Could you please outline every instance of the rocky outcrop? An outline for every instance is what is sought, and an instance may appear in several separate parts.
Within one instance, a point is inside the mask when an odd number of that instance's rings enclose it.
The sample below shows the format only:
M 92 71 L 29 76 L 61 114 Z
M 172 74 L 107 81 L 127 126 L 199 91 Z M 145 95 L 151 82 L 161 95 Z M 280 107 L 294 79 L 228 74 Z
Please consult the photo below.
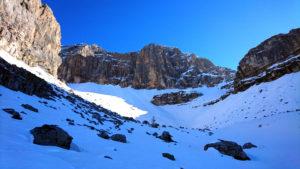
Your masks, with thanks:
M 300 71 L 300 63 L 299 59 L 300 53 L 300 28 L 297 29 L 292 29 L 289 33 L 276 35 L 266 40 L 256 47 L 250 50 L 240 62 L 238 68 L 234 82 L 234 88 L 236 92 L 245 90 L 251 86 L 259 83 L 274 80 L 288 73 Z
M 61 62 L 61 59 L 58 54 L 60 50 L 61 43 L 60 45 L 61 36 L 60 27 L 55 18 L 50 8 L 39 0 L 0 0 L 0 49 L 3 49 L 15 57 L 23 61 L 31 66 L 39 65 L 53 75 L 57 75 L 57 69 Z
M 243 150 L 242 146 L 241 146 L 234 142 L 230 141 L 220 140 L 219 142 L 207 144 L 204 146 L 204 150 L 207 151 L 210 147 L 214 148 L 220 152 L 221 153 L 225 155 L 231 156 L 238 160 L 250 160 L 250 159 L 247 155 Z
M 171 105 L 185 103 L 190 101 L 198 97 L 203 95 L 202 93 L 192 92 L 188 93 L 184 91 L 178 91 L 180 92 L 175 92 L 167 93 L 159 95 L 156 95 L 152 98 L 151 103 L 158 106 L 170 104 L 168 105 Z
M 95 45 L 81 45 L 67 46 L 62 48 L 61 55 L 63 62 L 58 71 L 58 77 L 67 82 L 73 82 L 77 83 L 84 82 L 94 82 L 102 84 L 112 84 L 119 85 L 123 87 L 131 86 L 135 88 L 178 88 L 197 87 L 202 85 L 213 86 L 225 80 L 231 80 L 235 72 L 229 69 L 215 66 L 213 63 L 206 59 L 197 57 L 193 54 L 184 54 L 177 48 L 167 47 L 153 44 L 149 44 L 138 52 L 122 53 L 124 54 L 118 53 L 108 52 L 101 48 Z
M 66 149 L 70 149 L 71 144 L 73 139 L 67 132 L 60 128 L 55 125 L 48 125 L 46 124 L 40 127 L 36 127 L 30 131 L 31 133 L 34 137 L 33 143 L 36 144 L 40 145 L 57 146 Z
M 35 95 L 39 97 L 47 98 L 48 99 L 52 98 L 57 95 L 54 91 L 52 87 L 52 86 L 42 79 L 31 73 L 22 68 L 17 67 L 16 65 L 12 65 L 7 62 L 1 58 L 0 59 L 0 85 L 2 85 L 12 90 L 19 91 L 20 91 L 29 95 Z

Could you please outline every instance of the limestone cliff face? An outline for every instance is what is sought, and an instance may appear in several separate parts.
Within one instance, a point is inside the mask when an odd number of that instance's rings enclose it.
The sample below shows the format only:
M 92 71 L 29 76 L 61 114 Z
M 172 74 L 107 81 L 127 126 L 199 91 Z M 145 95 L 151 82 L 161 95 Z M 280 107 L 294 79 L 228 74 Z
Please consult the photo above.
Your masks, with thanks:
M 250 86 L 254 84 L 266 81 L 270 81 L 280 77 L 285 74 L 288 73 L 299 71 L 300 67 L 299 59 L 300 51 L 300 28 L 296 29 L 292 29 L 289 33 L 276 35 L 266 40 L 260 44 L 256 47 L 250 50 L 240 62 L 238 68 L 234 84 L 236 92 L 247 89 Z
M 60 27 L 55 18 L 50 8 L 46 5 L 42 4 L 40 0 L 0 0 L 0 49 L 3 49 L 12 55 L 32 66 L 38 65 L 42 67 L 50 73 L 56 76 L 58 67 L 61 63 L 61 59 L 58 55 L 61 47 L 61 34 Z
M 108 52 L 98 46 L 82 45 L 78 45 L 68 46 L 63 48 L 61 54 L 63 62 L 58 71 L 58 77 L 68 82 L 94 82 L 102 84 L 116 84 L 124 87 L 131 86 L 135 88 L 178 88 L 197 87 L 202 85 L 213 86 L 225 80 L 231 80 L 235 72 L 229 69 L 218 67 L 208 60 L 203 58 L 199 58 L 192 54 L 184 54 L 177 48 L 167 47 L 153 44 L 149 44 L 138 52 L 123 53 L 125 54 Z

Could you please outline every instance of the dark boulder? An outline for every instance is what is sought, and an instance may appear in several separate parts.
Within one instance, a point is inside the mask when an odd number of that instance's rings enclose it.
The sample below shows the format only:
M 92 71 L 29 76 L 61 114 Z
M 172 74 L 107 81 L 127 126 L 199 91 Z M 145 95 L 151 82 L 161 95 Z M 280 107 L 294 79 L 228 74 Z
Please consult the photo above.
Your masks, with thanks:
M 247 143 L 246 143 L 242 146 L 244 150 L 245 149 L 257 148 L 257 146 L 249 142 Z
M 38 112 L 38 109 L 33 107 L 34 106 L 32 106 L 28 104 L 22 104 L 21 106 L 26 109 L 34 112 Z
M 169 153 L 162 153 L 162 156 L 170 160 L 175 161 L 175 159 L 174 155 L 173 155 Z
M 170 133 L 166 131 L 165 131 L 158 137 L 162 140 L 164 140 L 164 141 L 169 143 L 170 142 L 174 142 L 174 139 L 173 141 L 172 137 Z
M 36 127 L 30 131 L 31 133 L 34 137 L 33 143 L 36 144 L 40 145 L 57 146 L 66 149 L 70 149 L 70 147 L 73 137 L 70 136 L 67 132 L 60 128 L 55 125 L 48 125 L 46 124 L 40 127 Z
M 99 132 L 97 135 L 102 138 L 105 139 L 109 139 L 110 137 L 107 132 L 107 131 L 102 130 L 100 131 Z
M 247 155 L 243 150 L 242 146 L 241 146 L 234 142 L 230 141 L 220 140 L 219 142 L 207 144 L 204 147 L 205 152 L 208 148 L 212 147 L 219 151 L 221 153 L 225 155 L 231 156 L 236 159 L 239 160 L 250 160 L 250 159 Z
M 12 115 L 11 117 L 14 119 L 18 120 L 22 120 L 22 118 L 19 112 L 18 112 L 11 108 L 7 108 L 5 109 L 1 109 L 4 111 Z
M 111 136 L 111 140 L 119 142 L 126 143 L 127 141 L 126 136 L 122 134 L 115 134 Z

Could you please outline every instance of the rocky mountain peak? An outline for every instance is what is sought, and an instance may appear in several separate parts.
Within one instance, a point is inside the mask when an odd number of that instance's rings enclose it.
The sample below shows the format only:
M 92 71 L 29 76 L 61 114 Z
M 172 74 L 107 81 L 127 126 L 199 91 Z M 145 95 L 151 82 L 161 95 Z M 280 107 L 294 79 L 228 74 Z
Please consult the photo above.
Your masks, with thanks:
M 271 37 L 260 44 L 254 48 L 250 49 L 249 51 L 240 62 L 238 68 L 236 75 L 235 82 L 235 90 L 238 91 L 244 90 L 253 84 L 276 79 L 288 73 L 295 72 L 300 70 L 300 28 L 290 30 L 288 34 L 279 34 Z
M 116 84 L 124 87 L 131 86 L 135 88 L 176 88 L 197 87 L 202 85 L 213 86 L 223 81 L 232 79 L 234 75 L 234 71 L 227 69 L 218 67 L 208 60 L 204 58 L 200 58 L 193 54 L 187 54 L 182 52 L 177 48 L 170 47 L 154 44 L 149 44 L 144 47 L 138 52 L 120 53 L 108 52 L 98 46 L 78 45 L 63 47 L 61 54 L 63 59 L 63 63 L 59 69 L 59 77 L 68 82 L 94 82 L 102 84 Z
M 61 57 L 64 58 L 67 56 L 74 55 L 80 55 L 85 57 L 88 56 L 94 56 L 98 54 L 105 53 L 107 52 L 96 44 L 91 45 L 85 44 L 75 44 L 77 45 L 62 46 L 62 49 L 60 53 Z

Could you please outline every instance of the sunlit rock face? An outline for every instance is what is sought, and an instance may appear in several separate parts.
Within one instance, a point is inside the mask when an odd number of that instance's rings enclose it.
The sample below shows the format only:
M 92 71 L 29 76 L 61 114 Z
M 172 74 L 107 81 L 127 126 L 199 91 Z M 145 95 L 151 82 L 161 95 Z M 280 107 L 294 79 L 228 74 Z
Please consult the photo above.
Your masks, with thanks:
M 40 0 L 0 0 L 0 49 L 3 49 L 15 57 L 25 62 L 31 66 L 40 66 L 53 75 L 57 75 L 57 69 L 61 63 L 61 59 L 58 54 L 61 47 L 61 34 L 60 27 L 51 10 L 47 5 L 42 4 Z
M 153 44 L 149 44 L 137 52 L 121 53 L 108 52 L 101 48 L 95 45 L 78 45 L 66 46 L 62 48 L 61 55 L 63 62 L 58 71 L 58 77 L 68 82 L 74 82 L 78 83 L 83 82 L 94 82 L 102 84 L 115 84 L 124 87 L 131 86 L 135 88 L 179 88 L 196 87 L 204 85 L 209 86 L 213 86 L 221 82 L 232 80 L 235 72 L 229 69 L 216 66 L 210 61 L 208 59 L 200 58 L 193 54 L 186 54 L 181 52 L 178 48 L 174 48 Z
M 288 34 L 279 34 L 271 37 L 260 44 L 256 47 L 251 49 L 240 62 L 238 68 L 234 84 L 236 91 L 241 91 L 246 89 L 252 85 L 258 83 L 266 81 L 270 81 L 278 78 L 288 73 L 300 71 L 300 63 L 299 59 L 300 51 L 300 28 L 291 30 Z

